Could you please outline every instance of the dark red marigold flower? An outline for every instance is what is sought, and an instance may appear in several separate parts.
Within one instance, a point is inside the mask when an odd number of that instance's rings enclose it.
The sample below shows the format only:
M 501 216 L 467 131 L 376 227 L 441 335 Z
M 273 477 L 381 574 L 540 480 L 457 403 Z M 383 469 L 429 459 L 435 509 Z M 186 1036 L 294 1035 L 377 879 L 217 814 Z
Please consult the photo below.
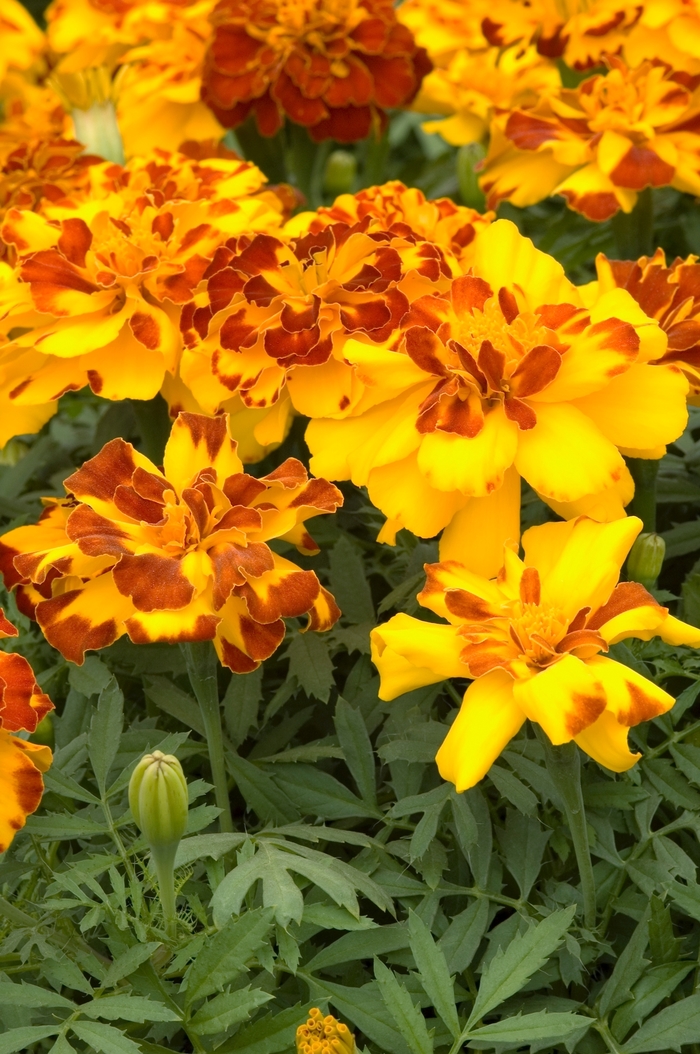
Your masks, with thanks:
M 432 67 L 424 49 L 417 46 L 410 30 L 397 22 L 391 0 L 221 0 L 212 13 L 214 34 L 205 59 L 202 97 L 224 126 L 237 127 L 253 112 L 262 135 L 272 136 L 281 128 L 285 115 L 298 124 L 306 126 L 315 142 L 330 138 L 344 143 L 362 139 L 385 122 L 385 109 L 407 106 L 415 96 L 422 80 Z

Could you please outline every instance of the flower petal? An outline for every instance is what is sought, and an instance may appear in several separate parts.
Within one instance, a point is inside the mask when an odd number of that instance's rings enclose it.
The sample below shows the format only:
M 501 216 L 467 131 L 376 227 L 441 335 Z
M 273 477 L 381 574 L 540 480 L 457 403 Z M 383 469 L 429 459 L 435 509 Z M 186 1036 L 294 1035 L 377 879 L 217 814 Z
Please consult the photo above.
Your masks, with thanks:
M 414 689 L 439 682 L 450 677 L 468 677 L 468 670 L 459 658 L 463 642 L 457 635 L 456 627 L 425 622 L 404 614 L 399 614 L 371 632 L 372 659 L 380 674 L 381 682 L 379 693 L 381 699 L 390 700 Z
M 49 749 L 12 736 L 6 731 L 0 728 L 0 852 L 4 852 L 13 840 L 15 833 L 25 825 L 27 817 L 37 809 L 43 793 L 43 782 L 41 773 L 50 763 L 51 753 Z
M 526 680 L 515 682 L 513 691 L 515 700 L 529 719 L 539 723 L 553 744 L 558 745 L 568 742 L 595 721 L 606 708 L 606 696 L 601 679 L 581 660 L 568 653 L 562 659 Z
M 486 497 L 471 498 L 463 508 L 456 513 L 443 532 L 440 540 L 439 553 L 441 561 L 451 560 L 458 561 L 471 570 L 487 579 L 495 577 L 503 564 L 503 547 L 517 548 L 520 531 L 520 513 L 521 479 L 514 467 L 506 471 L 502 486 Z
M 624 772 L 633 767 L 642 755 L 638 753 L 634 754 L 630 752 L 628 744 L 628 729 L 617 721 L 613 713 L 605 710 L 596 721 L 574 737 L 578 746 L 603 767 L 615 772 Z

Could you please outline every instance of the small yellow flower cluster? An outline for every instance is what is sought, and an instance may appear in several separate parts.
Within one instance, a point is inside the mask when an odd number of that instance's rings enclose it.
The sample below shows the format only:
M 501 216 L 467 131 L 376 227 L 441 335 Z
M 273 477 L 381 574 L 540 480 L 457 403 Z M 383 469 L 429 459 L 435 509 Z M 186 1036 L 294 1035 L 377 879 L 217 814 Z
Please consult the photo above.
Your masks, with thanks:
M 306 1023 L 299 1026 L 296 1033 L 296 1046 L 297 1054 L 354 1054 L 355 1048 L 354 1036 L 346 1026 L 331 1015 L 325 1015 L 317 1008 L 312 1008 Z
M 441 118 L 425 122 L 424 129 L 441 134 L 452 145 L 481 142 L 489 149 L 481 168 L 480 184 L 492 208 L 505 199 L 519 206 L 531 205 L 552 194 L 564 195 L 570 207 L 594 221 L 605 220 L 620 210 L 630 213 L 643 187 L 668 185 L 688 193 L 700 194 L 700 9 L 695 3 L 615 0 L 491 0 L 436 2 L 432 0 L 406 0 L 398 15 L 427 50 L 435 68 L 424 80 L 413 108 Z

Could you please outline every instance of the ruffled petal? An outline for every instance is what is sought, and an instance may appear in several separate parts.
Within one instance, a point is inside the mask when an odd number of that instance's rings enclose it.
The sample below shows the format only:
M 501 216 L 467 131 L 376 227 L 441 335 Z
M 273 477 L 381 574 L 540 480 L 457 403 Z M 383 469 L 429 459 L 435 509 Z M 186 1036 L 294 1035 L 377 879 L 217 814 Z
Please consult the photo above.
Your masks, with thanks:
M 520 531 L 521 478 L 514 468 L 509 468 L 505 474 L 502 486 L 486 497 L 471 498 L 463 508 L 456 513 L 443 532 L 440 540 L 439 553 L 441 561 L 459 561 L 472 571 L 486 579 L 494 578 L 503 564 L 504 545 L 517 550 Z
M 38 808 L 43 792 L 43 781 L 41 773 L 47 769 L 51 761 L 51 752 L 49 748 L 14 737 L 7 730 L 0 729 L 0 852 L 4 852 L 13 840 L 15 833 L 25 825 L 27 817 Z
M 598 718 L 595 722 L 574 737 L 578 746 L 603 767 L 615 772 L 625 772 L 634 766 L 642 755 L 630 752 L 628 744 L 628 728 L 620 724 L 612 713 L 606 710 Z
M 414 689 L 439 682 L 450 677 L 466 677 L 469 671 L 459 658 L 464 643 L 457 635 L 456 627 L 425 622 L 404 614 L 398 614 L 384 624 L 374 629 L 371 634 L 372 660 L 380 673 L 381 683 L 379 694 L 381 699 L 390 700 Z
M 529 719 L 539 723 L 554 745 L 559 745 L 570 741 L 597 719 L 606 707 L 606 695 L 601 679 L 581 660 L 572 655 L 568 654 L 541 672 L 536 673 L 528 679 L 515 682 L 513 691 L 515 700 Z

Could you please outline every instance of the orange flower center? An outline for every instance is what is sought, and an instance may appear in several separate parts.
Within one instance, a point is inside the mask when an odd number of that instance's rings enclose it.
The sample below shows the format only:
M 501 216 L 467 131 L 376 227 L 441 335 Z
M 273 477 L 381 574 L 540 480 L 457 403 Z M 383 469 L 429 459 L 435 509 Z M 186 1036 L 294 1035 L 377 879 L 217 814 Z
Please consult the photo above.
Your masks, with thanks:
M 289 53 L 303 43 L 320 52 L 325 52 L 329 37 L 341 37 L 348 34 L 367 16 L 367 12 L 353 0 L 280 0 L 273 5 L 275 14 L 260 18 L 258 24 L 248 23 L 245 28 L 250 36 L 265 41 L 279 52 Z
M 520 650 L 520 657 L 530 666 L 541 666 L 548 665 L 557 657 L 556 647 L 566 634 L 568 623 L 566 617 L 562 611 L 548 604 L 541 604 L 516 602 L 515 609 L 518 613 L 513 616 L 510 623 L 510 635 Z

